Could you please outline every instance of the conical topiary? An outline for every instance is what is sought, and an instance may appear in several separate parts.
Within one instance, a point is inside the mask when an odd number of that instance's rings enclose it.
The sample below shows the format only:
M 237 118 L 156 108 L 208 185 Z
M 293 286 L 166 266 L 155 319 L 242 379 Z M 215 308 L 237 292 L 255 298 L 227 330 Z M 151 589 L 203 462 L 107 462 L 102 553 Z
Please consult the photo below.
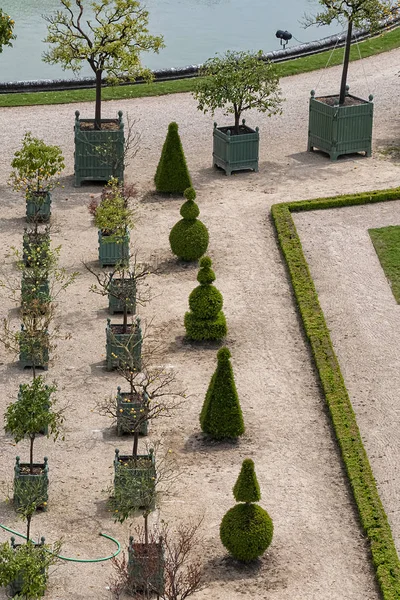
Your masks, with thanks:
M 204 257 L 200 259 L 200 269 L 198 273 L 197 279 L 200 285 L 193 290 L 189 297 L 189 306 L 191 310 L 185 314 L 184 321 L 187 337 L 196 341 L 211 340 L 219 340 L 226 336 L 227 332 L 227 327 L 224 313 L 222 312 L 223 300 L 222 294 L 212 284 L 215 279 L 215 274 L 211 267 L 212 263 L 210 257 Z
M 178 131 L 178 126 L 176 122 L 169 123 L 167 136 L 162 149 L 161 157 L 156 170 L 155 179 L 156 191 L 164 193 L 183 193 L 185 189 L 191 187 L 191 178 L 186 164 L 186 160 Z
M 231 355 L 229 349 L 225 347 L 219 350 L 217 354 L 218 363 L 216 370 L 211 379 L 202 408 L 200 416 L 200 424 L 203 432 L 207 433 L 215 439 L 235 439 L 243 434 L 245 430 L 243 418 L 235 383 L 234 379 L 233 370 L 229 359 Z
M 204 254 L 208 247 L 209 237 L 207 228 L 201 221 L 197 219 L 200 213 L 198 206 L 195 201 L 196 191 L 191 187 L 185 190 L 184 194 L 186 201 L 180 209 L 180 213 L 183 218 L 175 224 L 171 230 L 169 238 L 171 249 L 174 254 L 185 261 L 192 261 L 197 260 Z
M 250 459 L 245 459 L 237 481 L 233 489 L 234 496 L 237 501 L 241 502 L 229 510 L 223 518 L 220 527 L 220 538 L 224 546 L 233 557 L 241 561 L 252 561 L 262 555 L 271 543 L 273 535 L 273 523 L 267 512 L 254 502 L 260 499 L 260 491 L 254 468 L 254 462 Z

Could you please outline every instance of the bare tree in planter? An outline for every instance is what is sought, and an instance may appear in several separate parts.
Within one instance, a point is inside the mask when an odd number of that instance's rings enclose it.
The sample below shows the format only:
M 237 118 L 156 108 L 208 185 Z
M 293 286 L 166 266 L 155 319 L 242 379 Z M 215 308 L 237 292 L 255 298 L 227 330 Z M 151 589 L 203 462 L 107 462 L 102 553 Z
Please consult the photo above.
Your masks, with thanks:
M 330 155 L 331 160 L 336 160 L 339 155 L 364 151 L 367 156 L 371 156 L 371 147 L 373 116 L 373 96 L 369 95 L 369 101 L 349 95 L 347 81 L 353 28 L 365 27 L 373 31 L 377 29 L 380 23 L 388 14 L 392 4 L 391 0 L 318 0 L 323 9 L 313 17 L 305 17 L 305 27 L 315 24 L 320 25 L 328 25 L 335 21 L 347 26 L 347 33 L 339 94 L 332 96 L 315 97 L 315 90 L 311 91 L 309 118 L 308 151 L 312 151 L 316 147 Z
M 63 9 L 44 17 L 48 24 L 48 34 L 45 41 L 52 46 L 43 56 L 44 61 L 51 64 L 60 64 L 65 69 L 71 69 L 75 74 L 80 71 L 83 63 L 87 63 L 95 75 L 96 83 L 95 119 L 79 119 L 79 111 L 76 112 L 75 131 L 75 184 L 79 186 L 84 179 L 108 181 L 111 175 L 123 181 L 124 129 L 121 110 L 118 119 L 101 119 L 101 92 L 103 76 L 108 83 L 115 84 L 122 80 L 134 81 L 138 76 L 149 82 L 152 77 L 150 70 L 142 66 L 140 58 L 142 52 L 151 51 L 158 53 L 164 45 L 162 37 L 150 35 L 148 28 L 148 13 L 139 0 L 103 0 L 99 3 L 93 0 L 84 5 L 84 0 L 76 0 L 73 8 L 71 0 L 60 0 Z M 115 173 L 115 159 L 105 163 L 104 145 L 113 147 L 112 156 L 117 155 L 120 166 Z
M 240 124 L 241 117 L 244 112 L 251 109 L 255 109 L 270 116 L 281 113 L 281 107 L 282 99 L 280 94 L 279 79 L 276 67 L 270 62 L 263 60 L 261 51 L 257 53 L 227 51 L 224 55 L 211 58 L 205 62 L 199 73 L 202 77 L 197 83 L 193 95 L 198 103 L 198 109 L 213 116 L 217 109 L 222 109 L 225 115 L 234 115 L 234 126 L 218 127 L 214 123 L 213 140 L 213 158 L 214 164 L 224 169 L 228 176 L 235 170 L 253 169 L 258 172 L 258 160 L 259 138 L 258 127 L 255 131 L 246 126 L 244 121 Z

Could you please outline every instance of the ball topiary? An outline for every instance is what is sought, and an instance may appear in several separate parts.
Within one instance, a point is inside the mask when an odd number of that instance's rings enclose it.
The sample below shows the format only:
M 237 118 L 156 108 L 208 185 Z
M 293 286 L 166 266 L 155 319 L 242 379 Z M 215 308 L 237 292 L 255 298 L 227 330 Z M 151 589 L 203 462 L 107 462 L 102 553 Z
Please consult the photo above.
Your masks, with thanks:
M 230 361 L 230 353 L 229 349 L 225 347 L 220 349 L 217 354 L 217 358 L 218 362 L 216 370 L 211 379 L 206 395 L 200 415 L 200 424 L 203 432 L 208 434 L 215 439 L 235 439 L 243 434 L 245 430 L 242 413 L 236 388 L 232 367 Z
M 273 536 L 273 524 L 271 519 L 267 512 L 257 504 L 239 503 L 228 511 L 223 518 L 220 527 L 220 538 L 222 543 L 231 555 L 238 560 L 247 562 L 254 560 L 263 554 L 270 544 Z
M 200 261 L 200 268 L 197 279 L 201 285 L 193 290 L 189 297 L 189 306 L 191 310 L 185 314 L 184 321 L 187 337 L 191 339 L 199 341 L 206 340 L 219 340 L 226 336 L 227 330 L 225 315 L 222 311 L 223 301 L 222 295 L 212 283 L 215 279 L 214 271 L 211 268 L 211 259 L 208 257 L 203 257 Z
M 171 230 L 169 238 L 171 249 L 174 254 L 185 261 L 191 261 L 198 260 L 207 250 L 209 239 L 208 231 L 205 225 L 197 219 L 200 213 L 198 206 L 195 202 L 196 194 L 194 188 L 187 188 L 184 193 L 187 200 L 180 209 L 180 213 L 183 218 L 178 222 L 174 226 Z
M 168 131 L 166 139 L 164 143 L 161 155 L 154 178 L 157 191 L 163 193 L 183 193 L 185 189 L 191 187 L 191 180 L 179 134 L 177 123 L 173 122 L 168 125 Z

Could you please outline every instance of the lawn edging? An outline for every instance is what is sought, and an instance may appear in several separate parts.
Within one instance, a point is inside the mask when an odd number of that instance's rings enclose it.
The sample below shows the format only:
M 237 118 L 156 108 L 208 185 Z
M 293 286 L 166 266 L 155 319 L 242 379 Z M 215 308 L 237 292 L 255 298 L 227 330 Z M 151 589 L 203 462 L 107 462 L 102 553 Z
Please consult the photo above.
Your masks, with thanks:
M 378 583 L 384 600 L 393 600 L 400 599 L 400 563 L 387 517 L 381 501 L 372 471 L 360 434 L 356 419 L 329 333 L 325 319 L 292 216 L 291 212 L 332 208 L 365 204 L 400 199 L 400 188 L 295 202 L 290 202 L 272 205 L 271 212 L 280 247 L 287 265 L 296 301 L 302 320 L 305 333 L 310 345 L 347 475 L 358 511 L 362 527 L 369 541 L 372 558 Z

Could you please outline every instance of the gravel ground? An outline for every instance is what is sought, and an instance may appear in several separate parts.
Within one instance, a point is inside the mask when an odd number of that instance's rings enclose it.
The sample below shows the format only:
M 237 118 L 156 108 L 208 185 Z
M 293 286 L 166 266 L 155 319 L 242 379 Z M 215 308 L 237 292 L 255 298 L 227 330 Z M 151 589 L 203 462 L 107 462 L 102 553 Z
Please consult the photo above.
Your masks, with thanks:
M 225 176 L 211 167 L 211 134 L 213 118 L 197 111 L 193 98 L 186 94 L 104 103 L 103 116 L 114 116 L 120 108 L 134 120 L 142 135 L 140 152 L 126 171 L 126 180 L 137 185 L 136 227 L 131 237 L 141 258 L 159 267 L 159 274 L 148 278 L 154 300 L 139 311 L 145 323 L 152 319 L 165 346 L 163 361 L 176 372 L 178 381 L 191 396 L 175 417 L 152 423 L 149 439 L 173 450 L 183 472 L 174 496 L 165 498 L 151 520 L 173 523 L 203 516 L 205 587 L 195 598 L 233 599 L 375 600 L 379 598 L 366 544 L 353 506 L 284 269 L 269 216 L 270 206 L 275 202 L 397 186 L 399 182 L 399 165 L 379 150 L 399 143 L 399 117 L 392 112 L 399 95 L 398 69 L 400 49 L 351 65 L 349 79 L 354 95 L 376 94 L 373 158 L 345 157 L 333 164 L 320 153 L 306 153 L 309 90 L 317 88 L 317 93 L 335 93 L 340 81 L 340 68 L 285 78 L 281 85 L 286 99 L 283 116 L 270 119 L 256 113 L 247 115 L 248 125 L 259 125 L 261 134 L 260 172 Z M 24 221 L 24 202 L 6 186 L 11 160 L 26 130 L 62 147 L 67 159 L 63 185 L 54 195 L 52 240 L 62 245 L 61 262 L 68 269 L 80 269 L 81 276 L 59 301 L 59 322 L 62 330 L 72 338 L 60 341 L 47 378 L 58 382 L 60 404 L 67 404 L 66 441 L 37 440 L 36 457 L 49 456 L 51 486 L 48 512 L 36 516 L 32 530 L 52 541 L 62 536 L 65 556 L 92 557 L 109 554 L 110 543 L 97 537 L 100 530 L 116 537 L 125 545 L 133 524 L 115 525 L 105 508 L 115 446 L 129 451 L 131 440 L 117 438 L 107 419 L 91 412 L 97 399 L 112 394 L 121 380 L 117 373 L 106 373 L 104 366 L 106 301 L 90 292 L 91 277 L 82 267 L 82 259 L 97 264 L 97 233 L 86 207 L 91 194 L 99 195 L 99 186 L 73 187 L 73 121 L 76 108 L 85 116 L 92 116 L 93 105 L 58 106 L 0 109 L 4 146 L 0 159 L 0 191 L 3 205 L 0 226 L 1 257 L 12 245 L 21 246 Z M 183 319 L 189 293 L 196 284 L 197 266 L 181 267 L 170 255 L 168 232 L 179 217 L 180 198 L 160 198 L 152 194 L 153 178 L 169 121 L 177 120 L 203 219 L 210 231 L 210 250 L 229 328 L 228 340 L 247 432 L 236 445 L 209 445 L 199 433 L 198 415 L 216 360 L 216 348 L 191 345 L 184 341 Z M 358 340 L 359 328 L 352 329 L 353 344 L 341 346 L 355 305 L 364 316 L 365 280 L 354 286 L 353 271 L 364 274 L 377 290 L 376 306 L 388 289 L 371 249 L 360 251 L 347 263 L 351 251 L 341 247 L 341 262 L 335 252 L 322 252 L 333 223 L 323 212 L 316 221 L 313 214 L 304 215 L 301 232 L 321 294 L 324 308 L 334 308 L 333 335 L 350 392 L 363 403 L 363 394 L 355 376 L 360 350 L 372 343 L 366 359 L 378 356 L 375 367 L 385 381 L 385 362 L 373 334 Z M 274 519 L 275 533 L 271 547 L 256 568 L 243 568 L 228 559 L 217 534 L 222 515 L 235 503 L 231 491 L 243 459 L 253 457 L 262 492 L 261 503 Z M 380 429 L 384 413 L 373 419 L 367 404 L 357 411 L 385 504 L 394 526 L 397 507 L 394 469 L 396 440 L 391 430 Z M 61 563 L 51 576 L 46 596 L 49 600 L 109 598 L 108 583 L 112 565 L 108 562 L 93 564 Z M 31 380 L 29 371 L 22 372 L 13 359 L 0 348 L 0 420 L 7 404 L 15 399 L 19 383 Z M 3 459 L 0 465 L 1 495 L 4 499 L 12 482 L 14 455 L 27 456 L 27 442 L 14 447 L 11 439 L 0 432 Z M 365 225 L 357 218 L 370 208 L 353 209 L 341 240 L 348 245 L 367 235 L 364 228 L 381 224 L 381 206 L 375 206 Z M 0 501 L 0 522 L 22 530 L 11 506 Z M 9 299 L 2 300 L 2 311 L 18 328 L 18 314 Z M 326 272 L 340 278 L 345 263 L 347 286 L 335 290 Z M 392 429 L 396 415 L 394 391 L 388 394 Z M 383 336 L 394 363 L 395 335 Z M 332 293 L 338 294 L 344 289 L 345 301 L 340 311 Z M 343 227 L 341 211 L 335 211 L 334 226 Z M 14 265 L 3 265 L 4 274 L 15 272 Z M 381 318 L 389 324 L 394 307 Z M 219 114 L 215 118 L 219 124 L 230 122 Z M 314 239 L 318 241 L 316 254 L 310 251 Z M 379 402 L 372 391 L 375 411 Z

